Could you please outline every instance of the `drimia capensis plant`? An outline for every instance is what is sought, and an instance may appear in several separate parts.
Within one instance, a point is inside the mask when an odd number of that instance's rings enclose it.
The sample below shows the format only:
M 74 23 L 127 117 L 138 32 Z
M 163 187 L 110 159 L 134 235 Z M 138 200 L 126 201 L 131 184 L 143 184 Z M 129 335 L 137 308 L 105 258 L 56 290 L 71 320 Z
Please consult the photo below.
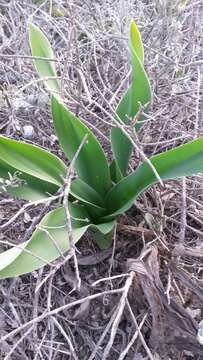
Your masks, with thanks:
M 139 112 L 140 105 L 145 106 L 150 102 L 151 96 L 150 84 L 144 68 L 144 52 L 141 37 L 136 24 L 132 21 L 130 26 L 129 47 L 131 55 L 132 73 L 131 84 L 121 99 L 116 109 L 114 126 L 111 130 L 110 140 L 112 149 L 113 160 L 110 164 L 100 143 L 90 129 L 65 106 L 60 95 L 61 84 L 57 76 L 53 60 L 54 56 L 52 49 L 46 37 L 36 25 L 30 24 L 29 31 L 30 45 L 36 69 L 51 94 L 51 106 L 54 128 L 61 148 L 69 161 L 68 167 L 61 159 L 40 147 L 0 136 L 0 183 L 1 191 L 18 198 L 27 200 L 35 204 L 41 202 L 45 203 L 57 198 L 62 200 L 55 203 L 59 206 L 46 214 L 32 234 L 29 240 L 11 248 L 0 254 L 0 278 L 13 277 L 35 270 L 54 260 L 70 249 L 70 235 L 75 244 L 89 228 L 93 229 L 97 243 L 102 248 L 110 246 L 113 229 L 119 217 L 132 206 L 136 198 L 150 186 L 160 181 L 194 175 L 203 170 L 203 138 L 199 138 L 191 142 L 154 156 L 140 164 L 136 170 L 127 175 L 128 167 L 133 148 L 133 144 L 126 130 L 126 125 L 133 126 L 137 132 L 143 123 L 143 116 L 137 116 L 137 121 L 132 125 L 134 120 Z M 75 176 L 70 183 L 70 174 L 74 167 Z M 67 225 L 67 216 L 70 216 L 71 229 Z

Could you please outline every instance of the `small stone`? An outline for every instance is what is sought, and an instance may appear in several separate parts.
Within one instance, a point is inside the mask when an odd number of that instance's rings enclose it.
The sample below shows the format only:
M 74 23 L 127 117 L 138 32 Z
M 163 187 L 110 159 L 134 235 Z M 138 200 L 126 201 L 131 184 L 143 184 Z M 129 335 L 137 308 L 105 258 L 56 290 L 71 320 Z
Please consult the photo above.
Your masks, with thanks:
M 32 220 L 30 216 L 26 211 L 24 214 L 24 223 L 30 223 Z
M 203 320 L 201 320 L 198 326 L 198 328 L 197 339 L 200 344 L 203 345 Z
M 49 98 L 47 94 L 42 93 L 42 95 L 41 93 L 39 97 L 38 95 L 37 102 L 37 106 L 41 108 L 45 108 L 49 101 Z
M 50 137 L 51 139 L 51 145 L 54 145 L 57 141 L 57 137 L 56 136 L 52 134 Z
M 34 134 L 34 130 L 33 126 L 29 125 L 25 125 L 23 128 L 23 134 L 26 139 L 32 139 L 32 138 Z
M 152 136 L 148 135 L 147 135 L 145 137 L 144 135 L 143 141 L 145 145 L 146 143 L 146 145 L 153 141 Z
M 189 313 L 192 318 L 196 318 L 200 317 L 201 313 L 201 309 L 192 309 L 188 307 L 187 309 L 186 309 L 188 313 Z
M 15 130 L 20 133 L 21 132 L 21 128 L 19 124 L 17 123 L 15 123 Z
M 190 351 L 184 350 L 183 352 L 185 356 L 192 358 L 194 358 L 194 356 L 192 352 Z
M 28 95 L 26 99 L 27 103 L 28 103 L 32 106 L 36 106 L 38 99 L 39 98 L 35 95 L 32 94 Z

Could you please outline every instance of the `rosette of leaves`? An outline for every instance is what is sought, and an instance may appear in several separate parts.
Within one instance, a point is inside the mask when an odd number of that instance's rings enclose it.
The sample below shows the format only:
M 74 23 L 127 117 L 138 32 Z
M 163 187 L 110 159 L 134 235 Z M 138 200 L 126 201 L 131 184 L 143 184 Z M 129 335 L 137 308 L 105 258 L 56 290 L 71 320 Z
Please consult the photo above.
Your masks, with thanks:
M 93 229 L 97 243 L 102 248 L 110 246 L 112 232 L 118 217 L 130 208 L 138 196 L 150 186 L 158 181 L 157 175 L 152 168 L 154 167 L 162 180 L 174 179 L 197 174 L 203 170 L 203 137 L 165 152 L 156 155 L 140 164 L 136 170 L 127 175 L 128 164 L 132 151 L 132 145 L 121 127 L 113 128 L 111 132 L 111 141 L 113 157 L 113 162 L 109 163 L 105 153 L 97 139 L 90 129 L 65 106 L 60 96 L 60 85 L 54 65 L 54 54 L 46 37 L 39 28 L 32 24 L 29 29 L 30 43 L 36 69 L 51 94 L 51 105 L 54 128 L 61 148 L 70 163 L 78 152 L 74 165 L 76 177 L 71 183 L 67 205 L 71 218 L 73 241 L 77 242 L 89 228 Z M 14 197 L 30 201 L 47 200 L 59 192 L 63 193 L 64 183 L 68 170 L 67 164 L 51 153 L 37 146 L 0 136 L 0 170 L 1 190 Z M 59 200 L 56 208 L 45 215 L 28 241 L 13 247 L 0 254 L 0 278 L 13 277 L 35 270 L 51 262 L 69 250 L 66 213 L 64 207 Z M 151 98 L 150 84 L 143 65 L 144 53 L 141 37 L 136 24 L 131 21 L 129 47 L 131 55 L 132 71 L 132 79 L 130 85 L 117 107 L 115 117 L 117 124 L 127 124 L 134 119 L 140 108 L 140 104 L 145 105 L 149 103 Z M 142 117 L 135 123 L 135 129 L 140 130 Z

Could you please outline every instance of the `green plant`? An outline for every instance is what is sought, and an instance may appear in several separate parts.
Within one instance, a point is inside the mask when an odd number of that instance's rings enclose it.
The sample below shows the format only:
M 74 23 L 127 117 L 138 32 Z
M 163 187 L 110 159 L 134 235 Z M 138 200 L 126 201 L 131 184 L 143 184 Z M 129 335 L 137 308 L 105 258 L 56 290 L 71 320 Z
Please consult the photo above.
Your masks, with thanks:
M 0 135 L 0 182 L 1 190 L 11 195 L 34 202 L 45 202 L 58 197 L 57 208 L 46 214 L 31 236 L 29 240 L 0 254 L 0 278 L 17 276 L 34 270 L 54 260 L 69 249 L 67 222 L 67 210 L 64 206 L 65 202 L 61 205 L 60 199 L 68 194 L 68 209 L 71 219 L 73 241 L 77 242 L 90 226 L 94 231 L 98 245 L 102 248 L 108 247 L 111 243 L 110 236 L 118 218 L 122 214 L 132 206 L 136 198 L 151 185 L 159 181 L 193 175 L 203 170 L 203 137 L 163 153 L 156 155 L 145 161 L 134 171 L 130 174 L 126 175 L 129 160 L 132 150 L 132 143 L 125 130 L 124 124 L 132 125 L 132 120 L 139 111 L 140 104 L 145 105 L 151 100 L 151 92 L 149 82 L 143 66 L 144 53 L 140 34 L 135 23 L 132 21 L 130 31 L 130 48 L 132 63 L 132 81 L 129 88 L 118 105 L 115 117 L 117 128 L 113 128 L 111 132 L 111 141 L 113 153 L 113 162 L 109 164 L 103 149 L 94 135 L 76 116 L 67 109 L 60 97 L 60 82 L 57 78 L 53 60 L 53 52 L 45 35 L 35 25 L 30 25 L 30 43 L 36 69 L 41 78 L 45 79 L 45 85 L 52 94 L 51 103 L 53 122 L 55 130 L 59 143 L 71 165 L 69 167 L 57 157 L 39 147 L 13 140 Z M 74 167 L 77 177 L 69 183 L 70 167 Z M 141 127 L 141 116 L 135 124 L 136 131 Z

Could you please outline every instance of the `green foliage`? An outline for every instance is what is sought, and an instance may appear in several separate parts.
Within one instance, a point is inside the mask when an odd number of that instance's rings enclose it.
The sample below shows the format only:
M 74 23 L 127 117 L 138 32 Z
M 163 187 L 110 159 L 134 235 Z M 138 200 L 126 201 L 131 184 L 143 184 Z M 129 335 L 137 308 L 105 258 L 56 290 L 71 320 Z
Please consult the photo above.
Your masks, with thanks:
M 48 40 L 41 30 L 36 26 L 34 24 L 30 24 L 29 29 L 29 38 L 31 50 L 34 57 L 47 58 L 47 60 L 38 59 L 34 59 L 34 64 L 37 71 L 39 75 L 42 79 L 46 77 L 57 77 L 54 61 L 49 61 L 54 59 L 54 55 L 52 49 Z M 58 79 L 51 79 L 44 82 L 48 90 L 52 92 L 59 93 L 60 91 L 60 83 Z
M 66 173 L 66 167 L 60 159 L 54 155 L 36 146 L 22 142 L 9 139 L 1 135 L 0 140 L 0 158 L 9 165 L 12 166 L 18 170 L 42 180 L 52 183 L 60 187 L 63 183 L 62 178 Z
M 14 247 L 0 254 L 0 278 L 17 276 L 27 272 L 30 272 L 43 266 L 54 260 L 70 248 L 67 234 L 65 212 L 63 207 L 59 207 L 59 208 L 48 213 L 43 219 L 29 240 L 19 245 L 19 247 Z M 75 207 L 77 206 L 69 203 L 69 209 L 73 218 L 72 221 L 73 237 L 76 243 L 88 228 L 88 218 L 85 210 L 81 207 Z M 74 216 L 76 218 L 81 220 L 74 220 Z
M 111 187 L 111 182 L 108 164 L 104 153 L 99 143 L 91 131 L 77 118 L 58 100 L 53 95 L 52 100 L 52 113 L 55 130 L 59 140 L 60 145 L 68 159 L 71 161 L 85 136 L 87 135 L 87 140 L 83 146 L 75 162 L 75 168 L 79 178 L 89 185 L 103 197 Z
M 48 264 L 62 255 L 69 250 L 69 242 L 67 230 L 66 217 L 65 212 L 63 207 L 59 207 L 59 208 L 50 212 L 45 216 L 36 229 L 29 240 L 0 254 L 0 278 L 15 277 L 35 270 L 43 266 Z M 69 209 L 72 219 L 72 235 L 75 243 L 81 238 L 91 224 L 85 207 L 75 204 L 69 203 Z M 93 225 L 93 228 L 100 231 L 104 235 L 110 232 L 114 224 L 113 220 L 107 224 Z
M 180 178 L 186 176 L 191 176 L 203 171 L 203 138 L 200 138 L 191 142 L 154 156 L 149 159 L 156 169 L 161 179 L 164 180 Z M 145 161 L 132 173 L 128 176 L 124 178 L 109 191 L 105 200 L 109 211 L 108 215 L 104 217 L 105 220 L 109 220 L 116 217 L 129 209 L 139 194 L 146 190 L 149 186 L 158 182 L 157 178 L 149 164 Z
M 126 177 L 129 159 L 132 151 L 132 146 L 129 140 L 120 128 L 113 128 L 111 132 L 111 140 L 114 159 L 109 165 L 105 154 L 100 144 L 92 132 L 72 113 L 67 109 L 60 97 L 60 85 L 57 80 L 51 81 L 46 79 L 45 84 L 52 95 L 51 105 L 54 128 L 62 150 L 75 169 L 76 177 L 71 183 L 68 193 L 69 197 L 67 204 L 71 219 L 73 241 L 77 242 L 86 231 L 91 228 L 96 242 L 102 248 L 106 248 L 111 244 L 112 234 L 118 216 L 130 208 L 137 197 L 151 185 L 157 182 L 157 177 L 149 163 L 145 161 L 134 171 Z M 39 200 L 50 201 L 52 195 L 61 192 L 62 196 L 66 195 L 68 167 L 57 157 L 39 147 L 13 140 L 0 136 L 0 189 L 13 196 L 32 201 Z M 70 245 L 67 215 L 64 206 L 58 203 L 58 208 L 46 214 L 34 232 L 29 240 L 0 254 L 0 278 L 17 276 L 37 269 L 51 262 L 69 250 Z M 119 120 L 120 124 L 129 124 L 138 113 L 140 104 L 145 105 L 151 100 L 151 92 L 148 78 L 143 67 L 144 54 L 142 40 L 136 25 L 133 21 L 130 28 L 130 45 L 132 68 L 132 81 L 129 88 L 122 98 L 118 106 L 115 119 Z M 203 137 L 191 142 L 152 157 L 150 161 L 162 180 L 174 179 L 197 174 L 203 170 Z M 56 75 L 53 65 L 49 60 L 54 56 L 50 45 L 44 34 L 35 25 L 30 25 L 30 43 L 33 55 L 46 57 L 47 60 L 34 60 L 36 68 L 40 77 Z M 134 129 L 139 130 L 141 124 L 138 119 Z
M 18 182 L 18 186 L 14 186 L 13 182 L 9 179 L 16 176 L 17 169 L 11 166 L 2 160 L 0 158 L 0 173 L 1 185 L 0 190 L 5 191 L 10 195 L 16 197 L 26 200 L 35 201 L 44 199 L 50 196 L 50 194 L 55 194 L 59 188 L 58 186 L 42 180 L 38 178 L 34 177 L 22 172 L 18 172 L 17 176 L 19 181 Z
M 0 178 L 9 179 L 9 174 L 14 175 L 18 171 L 18 176 L 22 183 L 17 186 L 7 186 L 7 192 L 12 195 L 28 200 L 37 200 L 45 198 L 50 194 L 54 194 L 63 184 L 63 178 L 67 172 L 65 164 L 58 158 L 54 155 L 36 146 L 9 139 L 3 136 L 0 136 Z
M 138 29 L 134 21 L 132 21 L 130 29 L 130 42 L 129 46 L 131 54 L 132 72 L 132 81 L 128 89 L 122 98 L 116 110 L 116 119 L 120 119 L 120 123 L 130 124 L 132 122 L 139 110 L 141 105 L 145 105 L 149 103 L 151 99 L 151 90 L 149 80 L 143 66 L 144 54 L 143 46 L 140 34 Z M 123 176 L 125 176 L 128 165 L 129 160 L 133 149 L 132 144 L 120 128 L 113 127 L 111 131 L 111 141 L 112 149 L 114 157 L 116 164 L 120 171 Z M 139 122 L 144 120 L 144 116 L 140 116 L 136 124 L 135 125 L 135 129 L 138 131 L 141 126 L 141 122 Z

